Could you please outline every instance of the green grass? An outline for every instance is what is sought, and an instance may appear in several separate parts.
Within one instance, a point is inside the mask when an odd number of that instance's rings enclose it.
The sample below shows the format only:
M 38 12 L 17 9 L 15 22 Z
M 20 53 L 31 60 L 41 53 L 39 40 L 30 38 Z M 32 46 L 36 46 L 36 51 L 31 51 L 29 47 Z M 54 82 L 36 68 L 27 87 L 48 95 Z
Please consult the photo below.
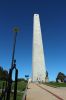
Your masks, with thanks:
M 17 95 L 17 100 L 22 100 L 23 94 L 19 93 Z
M 23 81 L 19 81 L 17 85 L 17 90 L 21 92 L 25 90 L 26 88 L 27 82 Z M 18 93 L 17 91 L 17 100 L 22 100 L 23 94 L 24 93 Z M 3 82 L 5 83 L 5 81 L 1 81 L 0 82 L 0 90 L 2 88 Z M 10 97 L 11 95 L 11 99 L 9 100 L 13 100 L 13 93 L 11 93 Z M 12 84 L 12 90 L 14 90 L 14 81 Z
M 47 83 L 44 84 L 55 87 L 66 87 L 66 83 L 58 83 L 54 82 L 51 82 Z
M 18 82 L 17 86 L 17 90 L 22 91 L 24 91 L 26 87 L 27 83 L 28 82 L 23 81 L 19 81 L 21 82 Z M 13 81 L 12 88 L 13 90 L 14 88 L 14 83 Z
M 17 85 L 17 90 L 21 92 L 25 90 L 26 88 L 27 82 L 23 81 L 19 81 Z M 24 93 L 17 93 L 17 100 L 22 100 L 23 94 Z M 13 81 L 12 88 L 13 90 L 14 88 L 14 83 Z M 12 94 L 11 99 L 12 100 L 13 100 L 13 97 L 12 99 L 13 95 L 12 93 L 11 96 Z
M 6 82 L 5 81 L 1 81 L 0 79 L 0 90 L 3 86 L 3 82 L 4 84 L 5 86 L 6 84 Z
M 17 93 L 17 100 L 22 100 L 23 93 L 22 95 L 22 93 Z M 11 92 L 10 99 L 11 100 L 13 100 L 13 94 Z

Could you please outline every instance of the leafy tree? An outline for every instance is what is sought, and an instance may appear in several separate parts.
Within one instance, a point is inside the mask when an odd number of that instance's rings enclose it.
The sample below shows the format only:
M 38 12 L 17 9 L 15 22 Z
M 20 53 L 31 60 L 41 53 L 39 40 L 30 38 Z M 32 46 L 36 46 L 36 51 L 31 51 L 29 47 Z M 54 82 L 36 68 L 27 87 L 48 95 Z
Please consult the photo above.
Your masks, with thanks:
M 8 78 L 8 71 L 7 70 L 3 70 L 3 69 L 0 65 L 0 80 L 7 80 Z
M 2 80 L 3 74 L 3 69 L 0 65 L 0 80 Z
M 3 78 L 2 76 L 3 80 L 8 80 L 8 71 L 7 70 L 3 70 L 3 76 L 2 74 Z
M 57 83 L 59 79 L 61 82 L 64 82 L 65 74 L 61 72 L 59 72 L 56 79 L 56 81 Z

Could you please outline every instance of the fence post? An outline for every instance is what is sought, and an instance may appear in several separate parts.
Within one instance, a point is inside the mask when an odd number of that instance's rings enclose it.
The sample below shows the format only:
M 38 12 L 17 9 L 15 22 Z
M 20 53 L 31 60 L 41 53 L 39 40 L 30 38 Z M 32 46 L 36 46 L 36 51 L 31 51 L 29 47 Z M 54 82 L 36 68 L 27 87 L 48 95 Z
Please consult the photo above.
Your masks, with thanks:
M 6 100 L 10 100 L 10 95 L 11 89 L 12 79 L 11 75 L 12 77 L 12 69 L 10 69 L 9 72 L 8 85 L 7 91 L 7 95 Z

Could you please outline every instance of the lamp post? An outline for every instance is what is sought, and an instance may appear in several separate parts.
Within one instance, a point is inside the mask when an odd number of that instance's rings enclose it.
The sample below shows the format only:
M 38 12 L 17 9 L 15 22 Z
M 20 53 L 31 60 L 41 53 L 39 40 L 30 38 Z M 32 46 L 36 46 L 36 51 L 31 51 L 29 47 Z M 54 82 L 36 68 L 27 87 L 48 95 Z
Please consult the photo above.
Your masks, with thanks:
M 18 70 L 16 68 L 16 60 L 14 58 L 15 51 L 16 41 L 17 34 L 19 30 L 19 29 L 15 27 L 13 31 L 14 31 L 14 40 L 13 44 L 12 57 L 11 67 L 9 71 L 8 86 L 7 95 L 6 100 L 10 100 L 11 87 L 12 83 L 12 72 L 14 68 L 16 69 L 15 78 L 15 84 L 16 86 L 14 86 L 14 100 L 16 100 L 17 89 L 17 82 Z
M 19 30 L 16 26 L 13 30 L 14 34 L 14 40 L 13 45 L 12 58 L 11 68 L 13 68 L 14 60 L 15 48 L 16 44 L 16 40 L 17 34 L 19 31 Z

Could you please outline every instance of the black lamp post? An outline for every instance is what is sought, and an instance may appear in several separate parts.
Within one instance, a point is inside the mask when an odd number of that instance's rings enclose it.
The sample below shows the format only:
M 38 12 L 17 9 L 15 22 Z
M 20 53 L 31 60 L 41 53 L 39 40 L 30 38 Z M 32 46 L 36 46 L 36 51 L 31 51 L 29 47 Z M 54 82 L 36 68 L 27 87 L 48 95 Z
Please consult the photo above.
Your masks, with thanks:
M 15 49 L 16 43 L 17 32 L 19 31 L 18 28 L 14 28 L 13 32 L 14 30 L 14 37 L 13 48 L 12 55 L 12 59 L 11 68 L 13 68 L 14 60 Z
M 17 32 L 19 31 L 18 28 L 14 28 L 13 32 L 14 30 L 14 40 L 13 45 L 12 58 L 11 67 L 9 71 L 8 86 L 7 93 L 7 95 L 6 100 L 10 100 L 11 87 L 12 83 L 12 72 L 15 67 L 16 72 L 15 70 L 15 79 L 14 92 L 14 96 L 13 100 L 16 100 L 17 90 L 17 83 L 18 71 L 16 68 L 16 60 L 14 58 L 15 50 L 16 42 Z

